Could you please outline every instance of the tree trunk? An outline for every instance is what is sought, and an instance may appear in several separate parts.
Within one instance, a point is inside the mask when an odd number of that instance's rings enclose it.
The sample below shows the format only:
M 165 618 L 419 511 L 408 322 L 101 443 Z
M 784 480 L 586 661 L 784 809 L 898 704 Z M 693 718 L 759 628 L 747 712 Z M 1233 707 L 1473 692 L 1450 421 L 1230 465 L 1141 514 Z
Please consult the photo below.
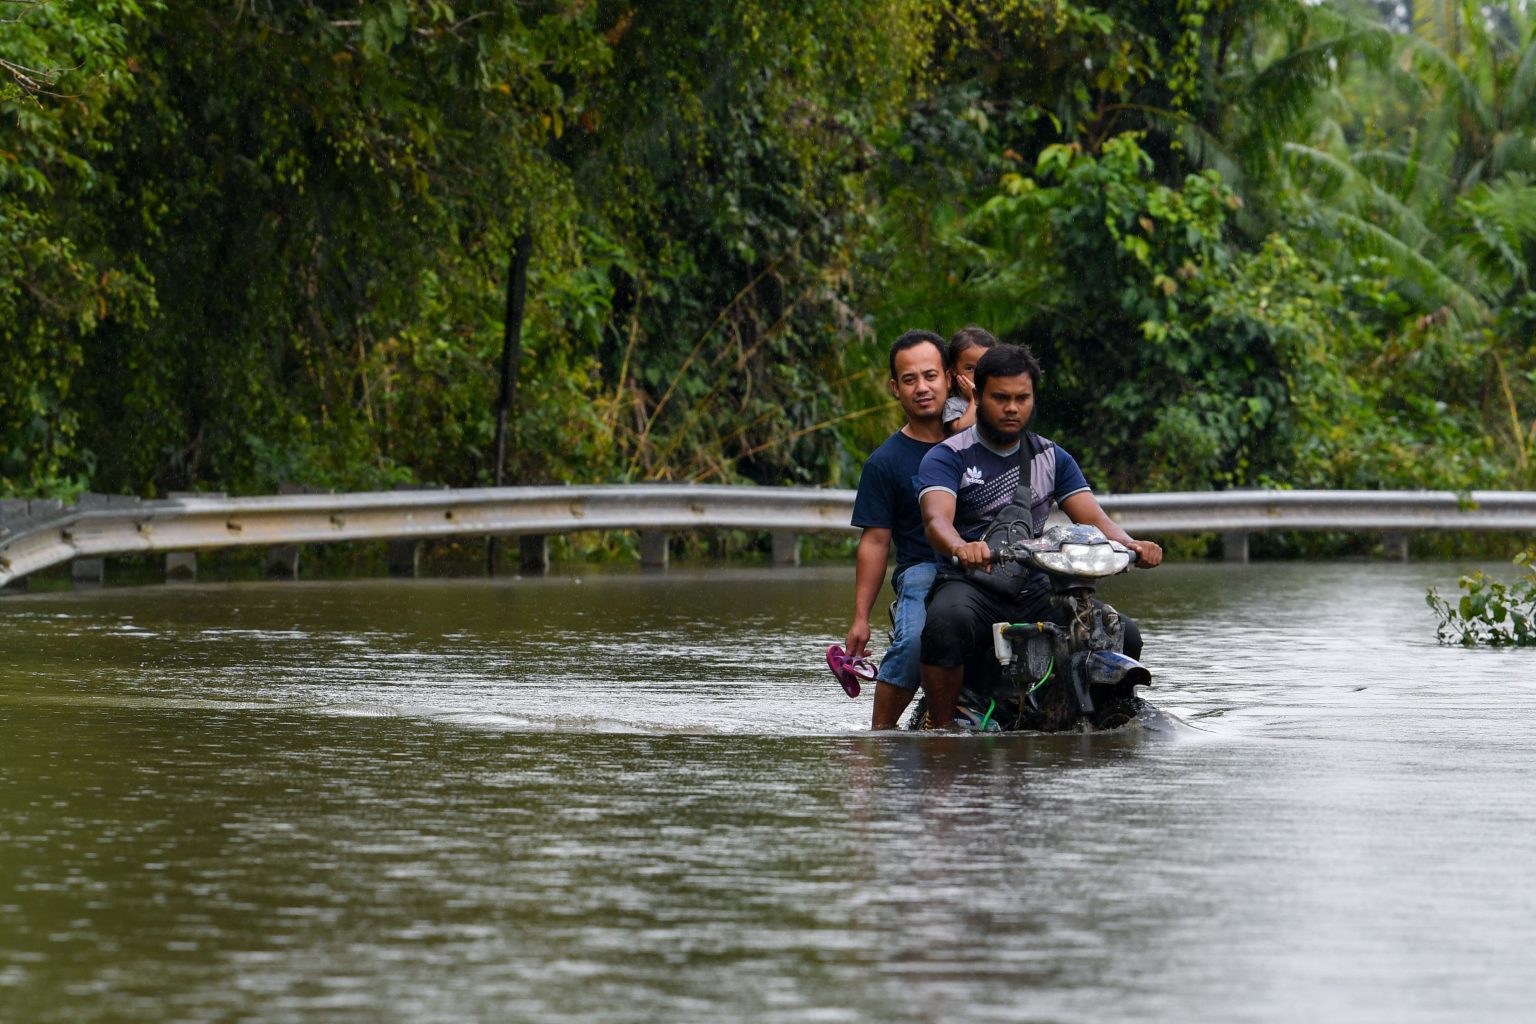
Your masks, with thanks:
M 497 487 L 504 485 L 507 450 L 507 421 L 515 400 L 518 373 L 520 362 L 522 325 L 525 305 L 527 272 L 531 247 L 531 236 L 524 231 L 516 239 L 509 257 L 500 385 L 496 418 L 494 483 Z M 497 557 L 497 539 L 492 537 L 488 545 L 488 574 L 494 577 Z

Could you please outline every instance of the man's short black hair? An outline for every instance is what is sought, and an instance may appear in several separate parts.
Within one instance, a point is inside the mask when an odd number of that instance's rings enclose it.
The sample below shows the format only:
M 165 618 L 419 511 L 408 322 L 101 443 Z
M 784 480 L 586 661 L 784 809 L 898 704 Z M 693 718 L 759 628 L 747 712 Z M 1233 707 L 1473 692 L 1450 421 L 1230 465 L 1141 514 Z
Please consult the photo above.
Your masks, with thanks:
M 889 355 L 890 378 L 896 380 L 896 370 L 895 361 L 898 353 L 924 343 L 932 343 L 937 349 L 940 356 L 941 363 L 945 361 L 946 356 L 944 338 L 932 332 L 923 330 L 909 330 L 897 338 L 892 344 Z
M 1007 344 L 999 344 L 985 352 L 977 363 L 973 372 L 974 385 L 978 396 L 990 377 L 1011 377 L 1028 374 L 1034 389 L 1039 389 L 1041 370 L 1038 360 L 1026 346 Z

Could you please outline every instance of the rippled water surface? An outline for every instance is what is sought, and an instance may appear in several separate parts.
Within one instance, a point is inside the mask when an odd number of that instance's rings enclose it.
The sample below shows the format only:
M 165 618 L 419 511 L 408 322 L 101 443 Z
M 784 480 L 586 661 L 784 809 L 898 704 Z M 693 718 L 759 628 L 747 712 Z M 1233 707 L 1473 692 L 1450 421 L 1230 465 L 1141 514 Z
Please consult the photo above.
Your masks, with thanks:
M 1165 723 L 1092 738 L 867 736 L 868 702 L 846 700 L 820 655 L 845 629 L 852 573 L 845 569 L 681 572 L 535 580 L 315 583 L 154 588 L 0 598 L 0 1021 L 1438 1021 L 1531 1019 L 1536 892 L 1525 876 L 1536 839 L 1536 654 L 1437 648 L 1423 588 L 1454 586 L 1457 566 L 1360 564 L 1168 567 L 1116 581 L 1105 595 L 1141 620 Z

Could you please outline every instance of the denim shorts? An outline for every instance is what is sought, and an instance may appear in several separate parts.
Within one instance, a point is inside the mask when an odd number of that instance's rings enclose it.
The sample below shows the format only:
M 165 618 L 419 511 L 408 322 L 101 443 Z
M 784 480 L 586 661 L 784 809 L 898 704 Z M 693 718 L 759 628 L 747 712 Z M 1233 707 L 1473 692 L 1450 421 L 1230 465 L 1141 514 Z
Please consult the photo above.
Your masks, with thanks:
M 920 666 L 921 638 L 926 618 L 926 599 L 935 579 L 938 567 L 936 561 L 910 565 L 893 580 L 896 597 L 893 619 L 892 642 L 880 665 L 878 679 L 904 690 L 916 690 L 920 684 Z

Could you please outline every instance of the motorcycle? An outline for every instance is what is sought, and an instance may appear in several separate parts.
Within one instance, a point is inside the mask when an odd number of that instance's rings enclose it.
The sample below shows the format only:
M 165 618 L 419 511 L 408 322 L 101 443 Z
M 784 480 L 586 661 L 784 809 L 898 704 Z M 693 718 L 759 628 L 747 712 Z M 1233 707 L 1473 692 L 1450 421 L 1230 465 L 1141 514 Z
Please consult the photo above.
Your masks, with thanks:
M 1128 571 L 1136 563 L 1136 552 L 1108 538 L 1095 526 L 1077 525 L 1047 527 L 1042 536 L 992 544 L 993 563 L 1012 562 L 1044 573 L 1051 583 L 1052 621 L 993 624 L 992 641 L 998 672 L 978 672 L 968 665 L 966 682 L 957 701 L 955 722 L 970 731 L 1094 732 L 1117 728 L 1132 722 L 1146 705 L 1135 690 L 1151 685 L 1151 672 L 1124 652 L 1125 624 L 1116 609 L 1094 597 L 1096 580 Z M 928 729 L 926 693 L 915 704 L 906 728 Z

